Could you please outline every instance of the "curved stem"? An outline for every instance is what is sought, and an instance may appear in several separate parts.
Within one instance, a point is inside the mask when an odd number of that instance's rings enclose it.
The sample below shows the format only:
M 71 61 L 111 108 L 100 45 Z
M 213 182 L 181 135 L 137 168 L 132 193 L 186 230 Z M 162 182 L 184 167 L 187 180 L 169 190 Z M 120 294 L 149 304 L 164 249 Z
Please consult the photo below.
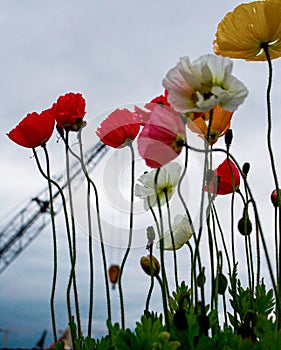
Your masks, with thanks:
M 70 262 L 72 265 L 72 246 L 70 228 L 68 215 L 66 201 L 64 194 L 62 189 L 57 182 L 52 179 L 50 179 L 50 181 L 57 189 L 61 197 L 64 216 L 66 228 L 68 244 L 69 254 L 70 258 Z M 70 294 L 70 290 L 68 290 L 67 293 L 67 303 L 68 317 L 69 321 L 70 321 L 72 317 L 71 304 Z M 48 177 L 44 172 L 41 166 L 36 151 L 34 154 L 37 164 L 39 170 L 41 174 L 44 178 L 48 180 Z M 72 339 L 74 339 L 76 335 L 72 334 Z M 55 194 L 54 197 L 56 196 Z
M 88 323 L 88 337 L 91 337 L 92 329 L 93 303 L 94 305 L 94 267 L 93 244 L 92 220 L 91 215 L 91 184 L 86 175 L 87 183 L 87 210 L 88 232 L 88 242 L 89 264 L 90 268 L 89 275 L 89 300 Z M 87 172 L 84 161 L 82 138 L 81 134 L 83 129 L 80 129 L 78 133 L 78 137 L 80 153 L 80 162 L 82 165 L 82 169 L 84 173 Z
M 268 44 L 266 42 L 262 47 L 265 53 L 267 59 L 268 65 L 269 74 L 268 79 L 268 83 L 266 96 L 267 104 L 267 120 L 268 124 L 267 137 L 267 143 L 270 160 L 272 173 L 273 175 L 277 196 L 277 203 L 280 204 L 280 196 L 278 178 L 275 163 L 274 156 L 271 139 L 272 126 L 271 105 L 271 92 L 273 73 L 272 64 L 268 48 Z M 278 264 L 279 268 L 277 279 L 279 298 L 281 295 L 281 274 L 280 265 L 281 253 L 279 250 L 278 258 L 279 262 L 275 262 Z M 281 315 L 279 312 L 277 315 L 278 323 L 278 327 L 281 328 Z M 279 221 L 279 240 L 281 237 L 281 224 Z M 279 216 L 281 216 L 281 208 L 279 205 Z
M 132 239 L 133 227 L 133 219 L 134 199 L 135 167 L 135 159 L 133 146 L 130 142 L 128 145 L 130 149 L 131 153 L 132 164 L 131 171 L 131 193 L 130 212 L 129 233 L 129 237 L 127 247 L 125 254 L 121 263 L 118 281 L 119 292 L 120 298 L 121 324 L 123 331 L 125 328 L 125 318 L 124 301 L 122 285 L 122 276 L 125 264 L 129 253 L 131 248 Z
M 153 252 L 153 244 L 150 244 L 149 247 L 150 264 L 151 278 L 151 282 L 147 297 L 146 302 L 145 311 L 148 312 L 149 312 L 149 305 L 152 293 L 154 286 L 154 270 L 152 264 L 153 264 L 152 260 Z
M 276 300 L 276 304 L 277 314 L 281 314 L 281 309 L 279 293 L 278 293 L 276 281 L 275 280 L 271 262 L 266 243 L 265 238 L 261 224 L 256 204 L 255 200 L 250 187 L 247 181 L 245 181 L 246 187 L 251 201 L 253 206 L 254 212 L 259 234 L 260 234 L 261 241 L 263 248 L 270 277 L 275 296 Z M 221 152 L 227 154 L 234 163 L 236 166 L 240 174 L 243 174 L 242 170 L 235 158 L 224 149 L 218 148 L 212 150 L 212 152 Z M 201 153 L 205 153 L 206 151 L 207 150 L 196 148 L 191 146 L 187 146 L 192 150 Z
M 163 305 L 165 320 L 166 326 L 168 332 L 170 329 L 170 325 L 168 313 L 167 296 L 168 294 L 169 296 L 169 290 L 167 278 L 165 269 L 164 248 L 163 236 L 164 232 L 163 227 L 163 220 L 161 206 L 160 200 L 158 192 L 157 184 L 159 173 L 161 170 L 161 168 L 158 168 L 154 179 L 154 186 L 157 202 L 159 214 L 159 218 L 160 224 L 159 226 L 160 230 L 159 234 L 160 252 L 160 260 L 162 275 L 162 281 L 161 286 Z
M 54 341 L 57 342 L 56 319 L 55 318 L 55 308 L 54 303 L 56 287 L 57 277 L 57 246 L 56 231 L 54 215 L 55 216 L 53 201 L 52 184 L 50 178 L 50 165 L 49 156 L 47 151 L 46 144 L 43 144 L 42 147 L 44 151 L 46 160 L 46 173 L 47 171 L 46 177 L 48 181 L 49 196 L 50 206 L 50 211 L 52 228 L 53 240 L 53 258 L 54 262 L 53 271 L 53 275 L 51 292 L 50 303 L 51 315 L 52 325 L 53 331 Z M 33 153 L 40 171 L 41 168 L 40 163 L 38 157 L 34 148 L 33 149 Z
M 88 183 L 90 183 L 93 188 L 95 195 L 95 200 L 97 216 L 98 229 L 102 256 L 102 260 L 104 273 L 106 292 L 107 301 L 107 305 L 108 321 L 111 321 L 111 306 L 110 289 L 108 276 L 107 271 L 107 261 L 103 236 L 102 229 L 100 211 L 99 201 L 99 197 L 97 189 L 95 184 L 89 176 L 88 172 L 84 163 L 83 157 L 82 159 L 76 154 L 68 147 L 70 153 L 80 162 L 81 166 L 81 167 L 86 178 Z M 81 134 L 83 129 L 80 129 L 78 134 L 78 138 L 81 150 L 80 153 L 83 154 L 82 147 L 82 138 Z M 66 141 L 64 138 L 64 142 L 66 143 Z
M 69 199 L 69 203 L 71 219 L 72 235 L 72 260 L 70 276 L 69 275 L 68 291 L 69 293 L 72 283 L 73 283 L 75 306 L 77 322 L 78 336 L 80 337 L 82 333 L 81 327 L 80 314 L 79 306 L 78 293 L 76 278 L 76 269 L 75 271 L 76 263 L 76 232 L 75 219 L 73 202 L 71 184 L 70 168 L 69 149 L 69 131 L 66 131 L 65 145 L 66 159 L 66 164 L 67 184 Z
M 173 250 L 174 267 L 174 271 L 176 288 L 177 290 L 179 285 L 178 279 L 178 275 L 177 260 L 176 250 L 175 246 L 175 242 L 174 237 L 173 230 L 171 222 L 171 215 L 170 211 L 169 200 L 167 195 L 167 191 L 164 191 L 166 201 L 168 217 L 168 221 L 169 229 L 171 237 L 172 246 Z

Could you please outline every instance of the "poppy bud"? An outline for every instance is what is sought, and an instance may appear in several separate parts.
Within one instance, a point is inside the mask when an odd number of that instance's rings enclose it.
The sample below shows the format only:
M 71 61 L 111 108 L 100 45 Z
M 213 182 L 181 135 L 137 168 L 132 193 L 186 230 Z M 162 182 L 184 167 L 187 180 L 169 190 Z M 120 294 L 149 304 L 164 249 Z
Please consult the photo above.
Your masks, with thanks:
M 196 285 L 201 288 L 202 288 L 205 283 L 206 280 L 204 272 L 204 268 L 202 271 L 202 272 L 199 273 L 196 279 Z
M 233 137 L 232 129 L 228 129 L 225 134 L 225 143 L 228 149 L 230 147 Z
M 157 276 L 159 274 L 160 270 L 160 264 L 158 260 L 152 255 L 150 260 L 150 255 L 145 256 L 141 257 L 140 262 L 141 266 L 145 273 L 151 276 L 153 273 L 153 276 Z
M 250 169 L 250 164 L 251 163 L 245 162 L 242 168 L 242 171 L 245 177 L 247 176 Z
M 218 277 L 218 294 L 223 295 L 225 293 L 227 286 L 227 278 L 221 273 L 219 273 L 217 279 Z
M 238 231 L 244 236 L 245 236 L 249 235 L 252 231 L 252 225 L 247 213 L 243 213 L 243 217 L 239 220 L 238 225 Z
M 278 206 L 277 192 L 276 189 L 271 193 L 271 201 L 274 207 L 277 208 Z M 280 204 L 281 199 L 281 191 L 279 188 L 279 206 L 281 203 Z

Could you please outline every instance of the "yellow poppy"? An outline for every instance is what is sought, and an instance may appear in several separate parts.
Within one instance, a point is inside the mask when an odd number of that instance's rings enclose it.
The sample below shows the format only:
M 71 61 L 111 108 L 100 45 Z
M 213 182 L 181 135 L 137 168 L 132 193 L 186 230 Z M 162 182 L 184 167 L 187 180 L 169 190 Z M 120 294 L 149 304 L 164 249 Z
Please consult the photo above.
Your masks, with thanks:
M 211 125 L 209 132 L 208 143 L 212 145 L 217 142 L 218 138 L 224 135 L 226 131 L 230 128 L 230 124 L 233 113 L 223 109 L 218 105 L 213 109 L 213 113 Z M 203 138 L 207 138 L 208 134 L 209 121 L 210 117 L 210 111 L 203 114 L 203 116 L 198 118 L 193 121 L 188 122 L 188 126 L 191 131 L 196 133 Z
M 214 41 L 214 50 L 216 54 L 233 58 L 239 58 L 251 61 L 263 61 L 267 60 L 265 52 L 263 48 L 267 46 L 271 60 L 281 56 L 281 1 L 275 0 L 268 0 L 266 1 L 256 1 L 239 5 L 233 11 L 228 13 L 219 24 L 217 29 L 216 38 Z

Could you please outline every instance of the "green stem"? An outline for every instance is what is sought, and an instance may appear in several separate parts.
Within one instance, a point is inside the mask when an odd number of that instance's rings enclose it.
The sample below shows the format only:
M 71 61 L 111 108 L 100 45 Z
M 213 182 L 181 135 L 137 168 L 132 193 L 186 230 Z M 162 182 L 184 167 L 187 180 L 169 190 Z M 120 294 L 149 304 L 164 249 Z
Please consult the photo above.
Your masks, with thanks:
M 149 305 L 152 293 L 154 286 L 154 270 L 152 265 L 153 265 L 152 259 L 153 253 L 153 244 L 150 244 L 149 246 L 150 264 L 151 278 L 151 282 L 147 297 L 146 302 L 145 311 L 148 312 L 149 312 Z
M 167 330 L 169 333 L 170 327 L 169 317 L 168 314 L 167 295 L 169 295 L 169 291 L 167 278 L 165 269 L 164 248 L 163 236 L 164 232 L 163 225 L 163 220 L 161 206 L 160 200 L 158 192 L 157 184 L 159 173 L 161 170 L 161 168 L 158 168 L 154 179 L 154 186 L 157 202 L 159 214 L 159 218 L 160 224 L 159 226 L 160 230 L 159 234 L 160 252 L 160 260 L 162 276 L 162 281 L 161 285 L 164 314 Z
M 78 293 L 76 278 L 76 269 L 75 271 L 76 263 L 76 234 L 75 219 L 73 203 L 71 184 L 70 168 L 69 149 L 69 131 L 66 131 L 65 145 L 66 145 L 65 151 L 66 153 L 66 168 L 67 180 L 67 184 L 69 199 L 69 203 L 71 219 L 72 235 L 72 260 L 70 276 L 69 275 L 68 291 L 69 293 L 72 283 L 73 283 L 75 306 L 77 322 L 78 336 L 80 337 L 82 334 L 80 316 Z
M 69 252 L 70 260 L 71 265 L 72 263 L 72 249 L 71 236 L 69 222 L 67 209 L 66 200 L 62 189 L 57 182 L 50 178 L 50 182 L 57 188 L 59 194 L 60 194 L 62 201 L 63 210 L 64 214 L 65 222 L 67 234 Z M 71 304 L 70 294 L 71 293 L 67 292 L 67 303 L 68 317 L 69 321 L 70 321 L 72 317 Z M 48 180 L 48 177 L 44 172 L 41 166 L 36 152 L 35 151 L 34 155 L 40 172 L 44 178 Z M 72 335 L 72 339 L 75 339 L 75 335 L 73 333 Z
M 100 212 L 99 199 L 98 192 L 95 184 L 90 177 L 87 170 L 86 166 L 84 162 L 83 152 L 82 135 L 82 129 L 79 130 L 78 137 L 80 148 L 80 157 L 77 155 L 69 148 L 69 150 L 74 157 L 80 162 L 82 170 L 87 180 L 88 187 L 90 183 L 95 193 L 95 199 L 97 218 L 99 237 L 102 256 L 103 267 L 103 271 L 104 275 L 106 291 L 107 309 L 108 321 L 111 322 L 111 304 L 110 291 L 109 280 L 107 270 L 107 261 L 103 236 L 102 229 Z
M 52 226 L 53 242 L 53 259 L 54 263 L 53 270 L 53 275 L 51 292 L 50 303 L 51 315 L 52 325 L 53 331 L 54 341 L 57 342 L 56 319 L 55 318 L 55 308 L 54 303 L 56 287 L 57 277 L 57 246 L 56 231 L 54 215 L 55 216 L 53 201 L 52 186 L 50 175 L 50 165 L 49 156 L 47 151 L 46 144 L 43 144 L 42 147 L 44 151 L 46 160 L 46 168 L 48 184 L 49 193 L 50 207 L 51 222 Z M 37 165 L 40 164 L 35 150 L 33 147 L 33 153 L 37 162 Z
M 130 142 L 128 145 L 130 149 L 131 153 L 132 162 L 131 173 L 131 193 L 130 212 L 129 233 L 129 237 L 127 247 L 125 254 L 121 263 L 118 281 L 119 293 L 120 298 L 121 324 L 123 330 L 125 330 L 125 316 L 124 301 L 122 285 L 122 276 L 125 264 L 131 248 L 132 239 L 133 227 L 133 219 L 134 199 L 135 167 L 135 159 L 133 146 Z
M 268 83 L 266 96 L 267 104 L 267 120 L 268 124 L 267 137 L 267 143 L 270 160 L 272 173 L 273 175 L 277 196 L 277 200 L 278 206 L 280 202 L 280 198 L 278 178 L 275 163 L 274 156 L 271 139 L 272 126 L 271 105 L 271 93 L 273 73 L 272 64 L 267 43 L 261 46 L 265 53 L 267 59 L 268 65 L 269 74 L 268 79 Z M 281 295 L 281 271 L 280 267 L 281 255 L 281 249 L 279 249 L 278 258 L 278 262 L 275 262 L 278 264 L 279 268 L 277 279 L 278 290 L 279 298 Z M 281 316 L 280 312 L 277 313 L 278 326 L 280 329 L 281 325 Z M 279 220 L 279 238 L 281 242 L 281 224 Z M 281 208 L 279 205 L 279 216 L 281 216 Z
M 179 285 L 178 278 L 178 272 L 177 261 L 177 257 L 176 253 L 174 236 L 171 221 L 171 215 L 170 211 L 169 200 L 167 195 L 167 191 L 164 191 L 166 201 L 168 217 L 168 221 L 169 229 L 171 237 L 172 246 L 173 250 L 174 267 L 174 271 L 176 288 L 177 290 Z
M 195 244 L 196 247 L 197 245 L 197 237 L 193 223 L 190 213 L 184 199 L 182 195 L 181 190 L 182 183 L 187 171 L 188 161 L 188 148 L 186 142 L 184 146 L 185 148 L 185 160 L 184 167 L 183 171 L 179 180 L 178 187 L 177 189 L 179 198 L 180 199 L 183 206 L 186 214 L 188 218 L 192 232 L 192 234 Z M 191 290 L 193 285 L 196 286 L 196 265 L 193 252 L 192 250 L 191 271 Z M 196 302 L 198 299 L 198 293 L 197 288 L 194 288 L 194 295 Z M 200 254 L 198 258 L 199 264 L 200 267 L 201 265 L 201 261 Z M 193 299 L 193 295 L 192 293 L 192 297 Z

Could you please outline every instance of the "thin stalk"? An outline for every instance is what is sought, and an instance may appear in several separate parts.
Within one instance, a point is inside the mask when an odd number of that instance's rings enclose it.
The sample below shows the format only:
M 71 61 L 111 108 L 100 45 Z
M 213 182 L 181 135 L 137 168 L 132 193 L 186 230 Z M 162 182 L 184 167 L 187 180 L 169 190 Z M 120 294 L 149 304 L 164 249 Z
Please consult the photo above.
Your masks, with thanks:
M 71 236 L 69 222 L 67 209 L 66 200 L 62 189 L 57 182 L 52 179 L 50 179 L 50 181 L 57 189 L 61 197 L 64 215 L 67 234 L 68 246 L 69 250 L 70 262 L 72 265 L 72 249 Z M 72 317 L 71 304 L 70 293 L 67 293 L 67 303 L 68 317 L 69 321 L 70 321 Z M 44 172 L 41 166 L 36 151 L 34 154 L 38 168 L 43 177 L 48 180 L 48 177 Z M 72 333 L 72 339 L 75 339 L 75 334 Z
M 119 293 L 120 298 L 121 324 L 123 330 L 125 330 L 125 318 L 124 301 L 122 285 L 122 276 L 125 264 L 129 253 L 131 248 L 132 239 L 133 227 L 133 215 L 134 203 L 135 171 L 135 159 L 133 146 L 130 142 L 128 145 L 130 149 L 131 153 L 132 162 L 131 173 L 131 193 L 130 212 L 129 233 L 129 237 L 127 247 L 125 254 L 121 263 L 118 281 Z
M 177 189 L 179 198 L 181 201 L 190 224 L 191 229 L 193 234 L 192 234 L 195 244 L 196 247 L 197 243 L 197 237 L 193 223 L 190 213 L 183 197 L 181 190 L 182 183 L 187 171 L 188 161 L 188 148 L 186 142 L 184 146 L 185 148 L 185 157 L 184 168 L 180 178 L 179 181 Z M 191 289 L 193 285 L 196 286 L 196 263 L 194 257 L 193 250 L 191 256 L 192 256 L 191 273 Z M 194 288 L 194 295 L 197 306 L 198 297 L 198 293 L 197 288 Z M 201 259 L 199 254 L 198 258 L 198 262 L 201 269 Z M 193 295 L 192 293 L 192 297 L 193 299 Z
M 52 227 L 53 247 L 53 275 L 51 291 L 50 303 L 51 315 L 52 325 L 53 331 L 54 341 L 57 342 L 56 319 L 55 316 L 55 307 L 54 302 L 56 289 L 57 277 L 57 240 L 56 236 L 55 215 L 53 201 L 52 185 L 51 181 L 50 172 L 50 163 L 49 156 L 47 151 L 46 144 L 43 144 L 42 147 L 44 151 L 46 160 L 46 170 L 48 183 L 49 195 L 50 207 L 51 223 Z M 35 149 L 33 147 L 33 152 L 38 166 L 40 163 L 36 153 Z M 39 165 L 39 169 L 41 168 Z
M 99 197 L 97 189 L 95 184 L 90 177 L 86 168 L 84 161 L 83 153 L 82 134 L 83 129 L 79 129 L 78 137 L 80 148 L 80 157 L 77 155 L 69 148 L 69 150 L 74 157 L 80 162 L 82 170 L 87 180 L 88 185 L 91 184 L 95 194 L 96 213 L 97 217 L 98 228 L 100 244 L 102 256 L 103 270 L 104 275 L 106 292 L 107 308 L 107 313 L 108 321 L 112 322 L 111 321 L 111 304 L 110 291 L 109 280 L 107 270 L 107 261 L 103 236 L 102 229 L 100 211 L 99 201 Z
M 159 224 L 160 232 L 159 238 L 160 248 L 160 260 L 162 276 L 162 281 L 161 285 L 164 314 L 167 330 L 169 333 L 170 327 L 169 317 L 168 314 L 167 295 L 169 295 L 168 281 L 167 280 L 165 268 L 164 249 L 164 245 L 163 236 L 164 232 L 163 225 L 163 220 L 161 206 L 160 200 L 157 187 L 157 182 L 160 170 L 160 168 L 158 168 L 154 179 L 154 185 L 155 193 L 157 201 L 159 216 L 160 226 Z
M 178 274 L 177 261 L 177 257 L 176 253 L 174 236 L 171 221 L 171 215 L 170 211 L 169 200 L 167 195 L 167 191 L 164 191 L 165 195 L 166 202 L 167 208 L 168 218 L 169 232 L 170 230 L 171 239 L 173 250 L 174 267 L 174 271 L 176 288 L 177 290 L 179 285 L 178 278 Z
M 273 73 L 272 64 L 267 43 L 261 46 L 265 53 L 267 59 L 269 75 L 268 76 L 268 83 L 266 95 L 267 107 L 267 121 L 268 125 L 267 134 L 267 143 L 270 161 L 271 167 L 272 172 L 274 180 L 277 196 L 277 203 L 280 204 L 280 198 L 278 178 L 275 164 L 274 155 L 273 151 L 271 138 L 272 128 L 271 103 L 271 93 Z M 279 237 L 280 243 L 278 257 L 278 266 L 279 268 L 277 280 L 279 298 L 281 295 L 281 271 L 280 267 L 281 255 L 281 223 L 279 220 Z M 280 312 L 277 313 L 278 327 L 279 329 L 281 326 L 281 315 Z M 279 205 L 279 216 L 281 216 L 281 208 Z
M 77 324 L 78 336 L 81 336 L 82 332 L 81 328 L 80 313 L 79 307 L 78 292 L 76 278 L 76 235 L 75 219 L 73 202 L 71 184 L 70 168 L 69 149 L 69 131 L 66 131 L 65 145 L 66 145 L 65 149 L 66 155 L 66 168 L 67 180 L 67 184 L 69 199 L 69 204 L 71 217 L 72 239 L 72 260 L 70 276 L 69 277 L 68 289 L 69 291 L 73 282 L 73 284 L 75 307 L 76 312 Z
M 154 270 L 152 266 L 153 247 L 153 244 L 150 244 L 149 247 L 150 265 L 151 278 L 151 282 L 147 297 L 146 302 L 145 311 L 148 312 L 149 312 L 149 305 L 150 301 L 154 286 Z

